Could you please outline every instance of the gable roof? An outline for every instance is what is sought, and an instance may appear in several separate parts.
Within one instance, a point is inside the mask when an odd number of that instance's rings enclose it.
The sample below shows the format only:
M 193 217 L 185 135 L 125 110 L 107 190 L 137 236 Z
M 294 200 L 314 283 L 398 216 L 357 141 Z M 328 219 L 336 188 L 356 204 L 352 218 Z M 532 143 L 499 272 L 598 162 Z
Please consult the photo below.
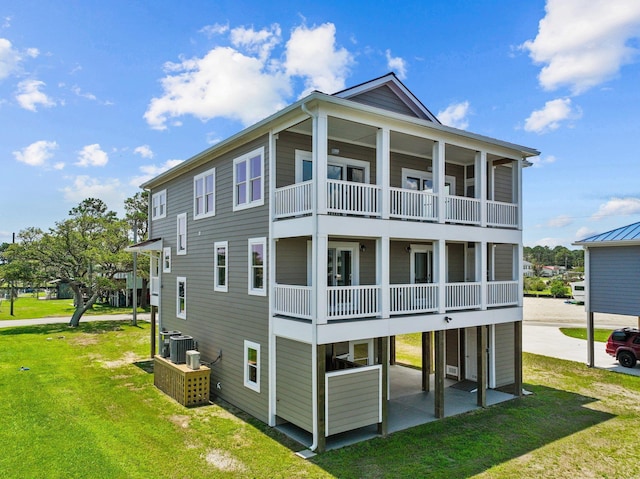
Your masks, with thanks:
M 372 106 L 380 106 L 380 101 L 386 101 L 386 108 L 393 110 L 436 123 L 441 124 L 440 122 L 422 103 L 397 77 L 394 72 L 392 72 L 377 78 L 343 90 L 331 95 L 340 98 L 347 99 Z
M 596 235 L 583 239 L 572 244 L 576 245 L 591 246 L 614 246 L 640 244 L 640 221 L 629 225 Z

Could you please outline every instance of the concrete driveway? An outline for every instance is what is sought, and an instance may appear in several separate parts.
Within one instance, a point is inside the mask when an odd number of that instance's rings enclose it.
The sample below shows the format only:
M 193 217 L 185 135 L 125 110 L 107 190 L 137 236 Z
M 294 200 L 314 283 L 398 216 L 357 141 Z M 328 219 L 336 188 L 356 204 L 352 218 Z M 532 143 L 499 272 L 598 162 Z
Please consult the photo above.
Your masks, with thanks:
M 587 341 L 568 337 L 563 334 L 559 328 L 564 327 L 579 327 L 586 328 L 586 322 L 587 316 L 583 305 L 568 304 L 564 300 L 548 298 L 536 298 L 524 297 L 523 351 L 587 364 Z M 640 363 L 633 368 L 625 368 L 619 365 L 615 359 L 605 353 L 604 344 L 596 342 L 594 346 L 596 367 L 622 373 L 640 376 Z M 594 313 L 595 329 L 614 329 L 627 326 L 632 327 L 638 327 L 638 318 L 629 316 Z

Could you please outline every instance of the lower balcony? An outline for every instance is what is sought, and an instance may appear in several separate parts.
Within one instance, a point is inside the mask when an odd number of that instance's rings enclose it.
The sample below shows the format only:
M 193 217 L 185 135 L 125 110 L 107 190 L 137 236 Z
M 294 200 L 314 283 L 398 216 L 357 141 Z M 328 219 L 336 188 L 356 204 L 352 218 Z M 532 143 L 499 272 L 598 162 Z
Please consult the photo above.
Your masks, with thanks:
M 332 286 L 327 288 L 326 320 L 331 321 L 369 317 L 381 317 L 382 294 L 387 295 L 389 306 L 389 315 L 394 316 L 435 313 L 439 311 L 440 284 L 435 283 L 391 285 L 384 292 L 381 286 Z M 312 296 L 312 287 L 280 284 L 274 287 L 274 314 L 309 320 L 313 319 Z M 444 312 L 460 310 L 482 309 L 482 284 L 478 282 L 444 283 L 445 295 L 445 303 Z M 486 284 L 486 308 L 517 306 L 520 296 L 518 281 L 493 281 Z

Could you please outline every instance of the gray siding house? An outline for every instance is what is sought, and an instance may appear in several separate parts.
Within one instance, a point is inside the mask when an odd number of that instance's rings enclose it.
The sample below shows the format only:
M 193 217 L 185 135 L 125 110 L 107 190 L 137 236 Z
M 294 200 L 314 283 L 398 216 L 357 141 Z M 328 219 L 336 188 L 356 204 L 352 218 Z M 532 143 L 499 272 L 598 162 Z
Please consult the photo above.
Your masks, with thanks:
M 638 317 L 638 327 L 640 327 L 640 222 L 629 225 L 583 239 L 574 243 L 574 245 L 583 246 L 585 253 L 585 309 L 587 313 L 588 347 L 588 365 L 594 367 L 594 342 L 593 338 L 594 324 L 594 313 L 605 313 L 625 315 Z
M 537 150 L 444 126 L 392 73 L 332 95 L 315 92 L 142 185 L 150 194 L 150 249 L 155 250 L 151 274 L 151 302 L 158 307 L 160 329 L 177 330 L 196 339 L 204 362 L 211 362 L 211 392 L 272 426 L 291 424 L 312 436 L 311 449 L 323 451 L 327 437 L 373 424 L 381 434 L 387 434 L 389 395 L 394 392 L 394 378 L 390 373 L 396 334 L 423 333 L 422 389 L 435 398 L 434 417 L 445 416 L 445 378 L 478 382 L 477 404 L 484 405 L 486 390 L 511 385 L 518 396 L 521 390 L 522 253 L 522 170 Z

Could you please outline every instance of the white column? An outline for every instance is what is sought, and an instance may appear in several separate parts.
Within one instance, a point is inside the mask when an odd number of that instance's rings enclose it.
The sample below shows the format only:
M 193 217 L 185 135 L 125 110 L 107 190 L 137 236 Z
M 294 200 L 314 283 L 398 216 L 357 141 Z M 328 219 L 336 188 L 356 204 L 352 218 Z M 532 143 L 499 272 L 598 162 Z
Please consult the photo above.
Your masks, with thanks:
M 514 193 L 514 200 L 517 204 L 518 220 L 518 229 L 521 230 L 523 229 L 523 209 L 522 186 L 522 166 L 524 160 L 515 162 L 513 167 L 516 171 L 514 172 L 516 177 L 514 181 L 514 187 L 516 190 Z
M 381 318 L 385 319 L 390 317 L 390 256 L 390 244 L 389 237 L 387 236 L 376 239 L 376 284 L 380 286 L 380 302 Z
M 493 251 L 491 251 L 491 259 L 488 257 L 489 253 L 488 242 L 483 241 L 478 244 L 480 250 L 477 254 L 477 258 L 479 262 L 479 268 L 477 280 L 481 283 L 480 294 L 481 310 L 487 310 L 488 270 L 489 261 L 493 261 Z
M 438 196 L 438 223 L 445 223 L 445 200 L 444 196 L 445 192 L 445 143 L 442 141 L 434 142 L 432 156 L 434 191 Z
M 523 261 L 523 248 L 522 241 L 520 241 L 520 244 L 513 245 L 513 276 L 518 282 L 518 291 L 520 292 L 524 291 Z M 523 306 L 523 295 L 519 293 L 518 298 L 518 306 L 521 307 Z
M 327 214 L 327 185 L 328 125 L 328 118 L 325 112 L 320 111 L 314 119 L 313 152 L 313 176 L 316 186 L 316 206 L 318 214 Z
M 327 293 L 328 243 L 328 236 L 325 234 L 317 234 L 312 244 L 313 250 L 313 296 L 315 299 L 315 320 L 316 324 L 327 324 Z
M 381 188 L 380 200 L 381 214 L 382 219 L 388 219 L 390 208 L 390 193 L 389 189 L 390 185 L 390 132 L 388 128 L 380 128 L 377 132 L 376 170 L 377 174 L 376 182 L 378 187 Z
M 487 158 L 485 150 L 484 151 L 476 152 L 475 161 L 475 197 L 481 200 L 481 207 L 480 218 L 481 226 L 485 227 L 487 223 Z
M 438 284 L 438 312 L 443 314 L 446 310 L 446 285 L 447 279 L 446 270 L 447 266 L 446 261 L 446 241 L 441 239 L 434 243 L 434 258 L 436 258 L 436 277 L 435 279 Z

